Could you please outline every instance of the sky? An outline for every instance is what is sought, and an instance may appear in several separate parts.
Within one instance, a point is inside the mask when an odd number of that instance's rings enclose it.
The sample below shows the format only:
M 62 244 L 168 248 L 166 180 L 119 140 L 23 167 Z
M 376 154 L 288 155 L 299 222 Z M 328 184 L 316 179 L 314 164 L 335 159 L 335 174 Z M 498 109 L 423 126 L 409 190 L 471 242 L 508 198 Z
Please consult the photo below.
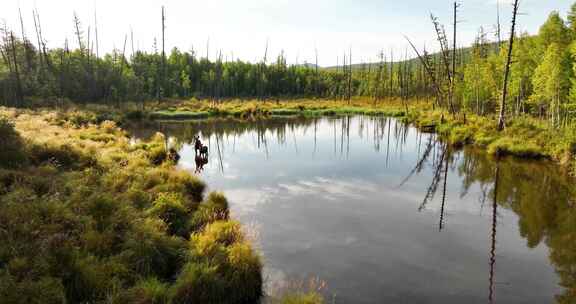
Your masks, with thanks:
M 66 38 L 70 40 L 71 46 L 76 48 L 73 23 L 73 13 L 78 14 L 86 37 L 90 25 L 91 39 L 94 39 L 94 12 L 98 17 L 99 54 L 122 48 L 128 34 L 127 55 L 131 52 L 130 31 L 134 31 L 134 49 L 152 51 L 154 38 L 161 39 L 161 7 L 166 6 L 166 52 L 175 47 L 187 51 L 193 49 L 201 56 L 215 59 L 220 50 L 224 60 L 239 59 L 252 62 L 262 60 L 268 40 L 268 58 L 270 62 L 283 51 L 289 63 L 315 63 L 315 48 L 318 53 L 318 63 L 322 66 L 331 66 L 341 63 L 343 54 L 351 49 L 353 63 L 376 61 L 382 49 L 389 58 L 392 51 L 396 59 L 406 53 L 409 47 L 403 35 L 408 37 L 418 46 L 433 50 L 438 49 L 429 13 L 436 15 L 445 26 L 450 37 L 452 32 L 452 12 L 453 0 L 190 0 L 23 0 L 0 0 L 0 22 L 4 22 L 17 33 L 21 33 L 18 12 L 20 7 L 23 16 L 25 31 L 30 38 L 35 37 L 32 11 L 35 7 L 40 15 L 43 34 L 49 47 L 62 47 Z M 503 36 L 509 34 L 512 6 L 509 0 L 459 0 L 458 46 L 471 45 L 481 25 L 489 32 L 493 32 L 499 5 Z M 518 24 L 519 30 L 535 34 L 551 11 L 558 10 L 564 17 L 574 0 L 521 0 Z

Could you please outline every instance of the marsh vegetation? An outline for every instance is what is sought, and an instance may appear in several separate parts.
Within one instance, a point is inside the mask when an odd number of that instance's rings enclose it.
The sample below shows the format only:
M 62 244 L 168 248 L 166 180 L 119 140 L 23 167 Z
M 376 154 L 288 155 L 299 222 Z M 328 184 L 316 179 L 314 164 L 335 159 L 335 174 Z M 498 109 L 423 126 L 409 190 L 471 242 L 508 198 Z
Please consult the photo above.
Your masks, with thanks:
M 378 62 L 355 62 L 350 46 L 334 67 L 319 67 L 317 50 L 315 64 L 288 63 L 287 54 L 269 55 L 267 42 L 262 57 L 250 63 L 218 54 L 212 61 L 195 50 L 166 49 L 165 30 L 170 18 L 161 7 L 161 39 L 155 40 L 152 52 L 138 49 L 127 32 L 121 48 L 105 54 L 99 51 L 97 16 L 87 22 L 73 14 L 74 38 L 49 49 L 38 9 L 33 12 L 34 29 L 30 35 L 19 12 L 21 28 L 0 27 L 0 255 L 0 303 L 256 303 L 262 301 L 289 303 L 416 301 L 432 298 L 443 303 L 461 303 L 463 299 L 570 303 L 575 301 L 575 228 L 573 176 L 576 170 L 576 3 L 563 20 L 561 13 L 552 11 L 536 35 L 516 31 L 522 20 L 522 3 L 513 0 L 510 35 L 504 39 L 499 18 L 495 35 L 481 27 L 472 46 L 459 47 L 458 28 L 464 6 L 454 2 L 449 32 L 438 17 L 430 15 L 438 51 L 432 53 L 405 37 L 414 55 L 379 52 Z M 199 164 L 191 144 L 198 135 L 211 151 Z M 279 293 L 271 293 L 274 284 L 281 284 Z

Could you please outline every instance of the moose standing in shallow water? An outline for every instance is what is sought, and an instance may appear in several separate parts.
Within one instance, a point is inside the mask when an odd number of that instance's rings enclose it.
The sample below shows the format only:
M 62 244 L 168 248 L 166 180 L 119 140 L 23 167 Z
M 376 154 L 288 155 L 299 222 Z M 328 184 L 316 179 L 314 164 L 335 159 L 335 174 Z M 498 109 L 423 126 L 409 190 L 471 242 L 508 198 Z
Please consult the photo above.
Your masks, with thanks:
M 203 171 L 204 167 L 208 162 L 208 158 L 204 156 L 198 155 L 196 155 L 195 158 L 195 162 L 196 166 L 195 173 L 199 174 L 200 173 Z
M 200 156 L 207 157 L 208 155 L 208 147 L 203 145 L 200 140 L 199 136 L 196 136 L 195 139 L 194 148 L 195 146 L 195 152 L 197 156 L 199 154 Z

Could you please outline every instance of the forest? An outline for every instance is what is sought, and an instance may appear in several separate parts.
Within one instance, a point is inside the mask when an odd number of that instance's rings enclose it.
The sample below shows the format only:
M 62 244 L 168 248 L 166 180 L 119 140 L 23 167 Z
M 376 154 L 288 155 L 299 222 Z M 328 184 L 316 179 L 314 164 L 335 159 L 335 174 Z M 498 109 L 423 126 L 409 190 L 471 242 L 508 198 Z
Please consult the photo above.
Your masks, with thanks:
M 166 49 L 164 7 L 159 22 L 163 37 L 154 40 L 151 52 L 135 49 L 131 33 L 126 34 L 121 48 L 103 54 L 99 47 L 97 20 L 84 22 L 74 13 L 69 22 L 76 35 L 59 47 L 48 48 L 38 10 L 33 12 L 34 30 L 24 28 L 24 17 L 20 11 L 21 28 L 0 27 L 0 244 L 0 303 L 259 303 L 265 295 L 264 258 L 254 241 L 253 231 L 230 214 L 230 204 L 223 192 L 214 191 L 197 176 L 178 164 L 179 150 L 201 134 L 209 139 L 214 135 L 222 173 L 224 140 L 222 128 L 218 119 L 199 126 L 189 124 L 184 140 L 170 137 L 166 126 L 154 120 L 169 120 L 232 117 L 247 131 L 256 132 L 258 150 L 263 144 L 268 158 L 268 136 L 273 137 L 274 122 L 263 123 L 256 119 L 274 116 L 308 118 L 342 117 L 339 143 L 343 152 L 345 137 L 350 150 L 350 115 L 389 117 L 387 149 L 390 144 L 391 120 L 418 128 L 418 158 L 423 134 L 437 134 L 445 144 L 435 170 L 433 192 L 443 181 L 442 216 L 449 168 L 448 155 L 469 144 L 487 150 L 479 160 L 464 152 L 465 165 L 475 168 L 466 181 L 465 193 L 475 180 L 482 184 L 483 196 L 493 195 L 486 186 L 499 178 L 500 156 L 511 155 L 526 159 L 551 159 L 565 166 L 559 182 L 539 176 L 535 182 L 520 174 L 520 165 L 508 160 L 502 162 L 504 180 L 509 181 L 500 194 L 494 189 L 494 211 L 499 204 L 519 214 L 521 234 L 533 249 L 539 243 L 552 243 L 552 258 L 567 291 L 557 298 L 558 303 L 569 303 L 575 297 L 572 250 L 559 245 L 573 242 L 573 206 L 558 194 L 551 212 L 543 202 L 555 193 L 555 187 L 570 188 L 568 178 L 576 172 L 576 2 L 568 13 L 552 11 L 537 33 L 516 32 L 517 24 L 521 23 L 520 0 L 513 1 L 511 27 L 498 21 L 495 32 L 480 27 L 472 46 L 461 46 L 457 39 L 460 5 L 454 2 L 452 20 L 441 20 L 430 14 L 430 27 L 439 49 L 433 52 L 418 47 L 419 42 L 405 36 L 408 47 L 402 55 L 380 50 L 377 62 L 355 62 L 352 45 L 334 67 L 319 67 L 317 50 L 314 63 L 288 64 L 287 53 L 269 54 L 266 44 L 259 61 L 251 62 L 225 56 L 219 51 L 215 60 L 209 60 L 209 51 Z M 313 280 L 307 289 L 272 296 L 270 303 L 324 303 L 323 282 Z M 276 136 L 295 145 L 295 154 L 299 154 L 295 129 L 314 130 L 314 154 L 317 142 L 317 121 L 302 126 L 278 119 Z M 154 128 L 149 138 L 135 138 L 126 129 Z M 545 185 L 546 194 L 520 195 L 517 188 L 528 194 L 539 184 Z M 492 259 L 495 259 L 496 211 L 493 212 Z M 384 136 L 386 123 L 373 130 L 372 137 Z M 418 173 L 428 164 L 424 156 L 411 174 Z M 334 121 L 333 137 L 335 154 L 338 135 Z M 496 178 L 492 173 L 492 162 L 496 163 Z M 358 132 L 363 141 L 364 126 Z M 551 168 L 545 174 L 557 174 Z M 172 128 L 185 130 L 180 124 Z
M 168 53 L 155 43 L 153 53 L 135 50 L 127 35 L 122 48 L 109 54 L 98 54 L 98 40 L 86 33 L 81 21 L 75 15 L 71 23 L 75 28 L 76 39 L 57 49 L 47 49 L 39 22 L 35 39 L 27 35 L 23 27 L 20 32 L 3 26 L 2 30 L 0 72 L 0 103 L 9 106 L 26 106 L 34 100 L 40 100 L 39 106 L 65 100 L 80 104 L 91 103 L 114 104 L 171 98 L 177 99 L 202 98 L 217 100 L 228 98 L 256 98 L 260 99 L 305 98 L 348 99 L 359 96 L 379 102 L 394 98 L 410 99 L 414 98 L 435 97 L 438 105 L 450 107 L 451 111 L 466 111 L 480 115 L 487 115 L 499 111 L 510 39 L 503 39 L 499 25 L 495 37 L 480 28 L 473 46 L 466 48 L 451 47 L 444 26 L 432 15 L 432 23 L 436 31 L 441 51 L 434 54 L 416 50 L 420 59 L 404 54 L 404 60 L 394 60 L 394 54 L 380 53 L 381 62 L 353 64 L 352 49 L 340 59 L 344 64 L 334 68 L 323 68 L 312 64 L 288 65 L 284 53 L 271 60 L 266 47 L 260 62 L 252 63 L 236 60 L 223 60 L 221 53 L 216 61 L 210 61 L 196 50 L 184 51 L 174 48 Z M 536 35 L 526 33 L 512 34 L 516 42 L 511 54 L 513 61 L 507 82 L 510 87 L 505 101 L 507 113 L 511 115 L 528 114 L 549 120 L 556 125 L 567 124 L 573 120 L 576 95 L 576 7 L 575 4 L 564 21 L 558 12 L 551 13 Z

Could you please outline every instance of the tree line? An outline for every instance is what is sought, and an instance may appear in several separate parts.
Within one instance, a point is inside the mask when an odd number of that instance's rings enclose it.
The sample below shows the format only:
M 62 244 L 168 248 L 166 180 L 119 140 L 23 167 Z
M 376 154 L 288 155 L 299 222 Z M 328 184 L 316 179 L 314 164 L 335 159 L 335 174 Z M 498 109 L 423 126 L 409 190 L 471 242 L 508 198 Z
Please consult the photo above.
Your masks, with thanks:
M 29 99 L 116 104 L 166 98 L 210 98 L 216 100 L 227 98 L 278 98 L 309 97 L 350 99 L 354 96 L 370 97 L 376 102 L 391 98 L 401 98 L 407 102 L 414 97 L 435 98 L 434 104 L 446 108 L 453 113 L 465 110 L 481 115 L 504 111 L 511 116 L 526 113 L 549 119 L 557 125 L 571 121 L 576 107 L 576 3 L 564 21 L 558 12 L 552 12 L 537 34 L 532 36 L 526 33 L 513 34 L 509 40 L 502 40 L 499 21 L 493 36 L 481 27 L 473 46 L 466 48 L 457 48 L 457 13 L 461 6 L 454 4 L 453 35 L 450 40 L 444 26 L 436 17 L 430 16 L 441 50 L 434 54 L 419 50 L 409 41 L 418 58 L 411 59 L 408 50 L 401 56 L 381 53 L 379 62 L 352 65 L 352 50 L 342 56 L 341 64 L 334 68 L 323 68 L 310 64 L 287 64 L 286 55 L 282 52 L 273 60 L 269 60 L 267 46 L 261 61 L 253 63 L 237 60 L 226 60 L 220 51 L 213 61 L 193 50 L 185 51 L 173 48 L 169 53 L 165 51 L 163 36 L 160 48 L 155 40 L 152 52 L 131 49 L 130 56 L 127 55 L 128 34 L 122 48 L 101 56 L 98 51 L 97 27 L 94 35 L 84 31 L 81 21 L 75 14 L 72 23 L 76 35 L 74 43 L 67 40 L 61 48 L 48 49 L 43 36 L 38 13 L 34 12 L 35 40 L 27 35 L 23 25 L 19 33 L 5 25 L 0 29 L 0 104 L 12 106 L 24 106 Z M 503 82 L 509 83 L 509 89 L 503 97 Z M 163 33 L 165 16 L 162 9 L 162 27 Z M 515 40 L 514 49 L 509 43 Z

